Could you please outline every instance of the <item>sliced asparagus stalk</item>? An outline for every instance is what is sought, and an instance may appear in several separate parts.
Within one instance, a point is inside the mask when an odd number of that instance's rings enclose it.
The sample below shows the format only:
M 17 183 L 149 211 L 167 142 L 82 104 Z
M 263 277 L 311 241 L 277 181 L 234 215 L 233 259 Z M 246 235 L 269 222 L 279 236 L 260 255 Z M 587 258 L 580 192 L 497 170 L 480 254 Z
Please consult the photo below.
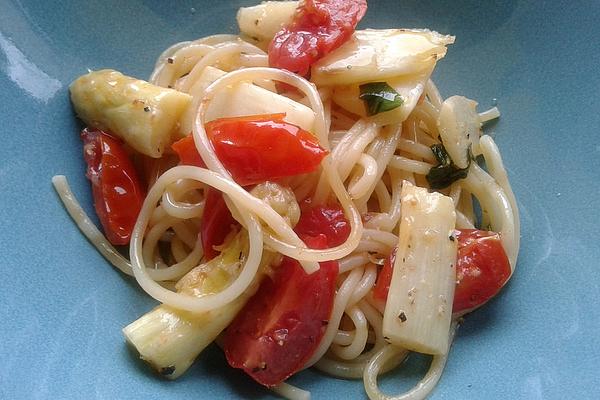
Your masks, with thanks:
M 159 306 L 124 328 L 123 332 L 127 340 L 140 354 L 140 358 L 147 362 L 161 375 L 170 379 L 175 379 L 184 373 L 204 348 L 210 344 L 229 324 L 257 288 L 262 272 L 255 279 L 251 286 L 240 297 L 218 309 L 203 313 L 190 313 L 163 305 Z M 180 280 L 176 286 L 178 292 L 198 296 L 220 291 L 236 277 L 241 264 L 240 255 L 245 254 L 246 239 L 244 233 L 237 233 L 225 247 L 223 252 L 212 260 L 193 269 Z M 273 254 L 264 251 L 261 270 L 273 260 Z
M 140 358 L 147 362 L 161 375 L 170 379 L 176 379 L 188 369 L 195 359 L 222 331 L 233 319 L 250 295 L 245 294 L 231 303 L 219 309 L 204 313 L 199 315 L 174 309 L 164 305 L 157 307 L 123 329 L 124 334 L 128 342 L 139 352 Z
M 156 308 L 124 328 L 123 332 L 127 340 L 139 353 L 141 358 L 147 362 L 162 375 L 170 379 L 175 379 L 185 372 L 202 350 L 212 342 L 230 323 L 247 301 L 256 291 L 262 277 L 270 272 L 271 265 L 277 265 L 282 258 L 279 254 L 265 250 L 262 255 L 261 264 L 258 272 L 252 283 L 244 293 L 233 301 L 218 309 L 203 313 L 190 313 L 162 305 Z M 238 233 L 230 235 L 221 247 L 221 254 L 210 261 L 191 270 L 176 285 L 177 292 L 193 296 L 201 296 L 222 291 L 226 287 L 238 276 L 247 250 L 247 232 L 242 230 Z M 300 209 L 292 191 L 274 182 L 267 182 L 256 186 L 251 193 L 272 207 L 292 226 L 298 222 Z
M 456 241 L 452 235 L 456 217 L 452 199 L 437 192 L 428 193 L 427 189 L 416 187 L 404 181 L 401 196 L 401 206 L 402 216 L 399 233 L 399 241 L 388 298 L 384 311 L 383 334 L 390 343 L 408 349 L 429 354 L 445 354 L 448 349 L 448 333 L 450 328 L 455 282 L 455 268 L 457 249 Z
M 481 154 L 479 143 L 481 131 L 481 124 L 479 115 L 476 110 L 477 102 L 466 98 L 462 96 L 452 96 L 444 101 L 440 109 L 437 123 L 441 139 L 448 154 L 456 166 L 461 169 L 469 167 L 469 149 L 474 156 Z
M 176 130 L 179 118 L 191 102 L 192 97 L 187 94 L 171 89 L 159 87 L 144 81 L 126 76 L 117 71 L 111 70 L 90 71 L 77 79 L 70 86 L 71 99 L 77 115 L 88 125 L 97 128 L 107 130 L 124 140 L 128 144 L 139 152 L 154 158 L 161 157 L 165 148 L 172 143 L 172 133 Z
M 276 34 L 281 30 L 283 26 L 290 23 L 298 6 L 298 1 L 266 1 L 254 6 L 248 7 L 241 7 L 238 11 L 237 16 L 237 20 L 241 33 L 249 38 L 255 40 L 266 47 Z

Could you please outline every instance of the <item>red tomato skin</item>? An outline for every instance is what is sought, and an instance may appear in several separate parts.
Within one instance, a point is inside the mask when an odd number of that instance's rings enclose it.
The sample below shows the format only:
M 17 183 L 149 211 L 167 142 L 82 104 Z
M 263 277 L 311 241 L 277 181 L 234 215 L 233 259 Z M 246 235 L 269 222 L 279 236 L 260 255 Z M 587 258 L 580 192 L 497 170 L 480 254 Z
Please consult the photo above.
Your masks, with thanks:
M 221 192 L 215 189 L 209 188 L 206 194 L 205 206 L 201 223 L 200 236 L 204 254 L 204 259 L 207 261 L 215 257 L 220 253 L 214 247 L 222 244 L 234 225 L 238 224 L 227 207 Z M 172 149 L 178 154 L 181 165 L 188 165 L 206 168 L 206 166 L 198 152 L 194 143 L 193 136 L 190 135 L 172 144 Z
M 474 308 L 484 303 L 498 293 L 510 277 L 511 271 L 509 260 L 504 250 L 498 233 L 473 229 L 465 229 L 455 231 L 458 242 L 457 268 L 456 272 L 457 282 L 454 299 L 453 308 L 454 313 Z
M 386 258 L 383 267 L 379 273 L 377 279 L 375 286 L 373 290 L 373 298 L 381 300 L 387 300 L 389 289 L 391 282 L 393 270 L 393 266 L 394 266 L 397 248 L 395 247 Z
M 269 46 L 268 53 L 270 66 L 288 70 L 303 76 L 308 76 L 311 65 L 327 54 L 340 46 L 350 38 L 356 26 L 367 11 L 367 0 L 306 0 L 296 11 L 292 23 L 277 33 Z
M 320 263 L 320 269 L 310 275 L 306 274 L 298 262 L 286 256 L 272 278 L 266 277 L 256 293 L 233 321 L 225 334 L 224 347 L 226 358 L 232 367 L 242 369 L 260 384 L 271 387 L 285 380 L 302 368 L 316 349 L 327 327 L 335 293 L 335 283 L 338 272 L 338 263 L 332 261 Z M 325 245 L 327 240 L 324 235 L 304 240 L 312 241 L 312 245 Z
M 295 232 L 300 232 L 304 235 L 316 236 L 323 233 L 327 238 L 327 247 L 329 248 L 337 246 L 345 242 L 349 235 L 351 228 L 341 208 L 335 205 L 327 205 L 311 206 L 309 202 L 302 205 L 302 216 L 295 228 Z
M 178 156 L 180 160 L 180 165 L 199 166 L 197 167 L 207 168 L 196 148 L 194 142 L 193 136 L 191 134 L 175 142 L 171 146 L 172 148 Z
M 106 236 L 113 245 L 125 245 L 129 243 L 132 231 L 145 198 L 145 194 L 134 166 L 127 153 L 119 140 L 100 130 L 85 128 L 81 133 L 81 137 L 84 143 L 84 158 L 87 164 L 86 175 L 91 182 L 95 209 Z
M 220 253 L 213 247 L 223 244 L 224 240 L 231 230 L 233 226 L 237 225 L 237 221 L 233 217 L 225 202 L 222 193 L 215 189 L 209 188 L 207 192 L 200 230 L 200 234 L 205 260 L 209 260 L 215 257 Z
M 494 232 L 471 229 L 464 229 L 455 231 L 455 235 L 458 242 L 458 250 L 456 270 L 457 284 L 455 290 L 453 305 L 453 313 L 469 310 L 481 305 L 499 292 L 510 276 L 512 270 L 498 234 Z M 380 272 L 372 295 L 377 299 L 386 300 L 391 282 L 396 249 L 394 249 L 391 255 L 387 258 L 383 268 Z
M 326 330 L 333 305 L 337 277 L 339 270 L 337 262 L 332 261 L 320 263 L 320 269 L 310 275 L 306 274 L 298 262 L 285 256 L 283 261 L 272 276 L 264 279 L 256 294 L 252 297 L 227 329 L 224 341 L 224 349 L 227 360 L 232 367 L 242 369 L 260 384 L 271 387 L 285 380 L 303 367 L 313 354 Z M 302 228 L 311 224 L 301 222 L 303 218 L 308 218 L 304 209 L 301 218 L 295 230 L 310 248 L 326 248 L 340 238 L 332 240 L 324 233 L 318 233 L 311 227 L 306 231 Z M 335 208 L 322 206 L 314 208 Z
M 317 139 L 310 133 L 297 126 L 283 121 L 284 113 L 268 116 L 256 116 L 218 119 L 207 123 L 205 127 L 209 138 L 217 156 L 236 182 L 244 186 L 260 183 L 269 180 L 311 172 L 316 169 L 328 152 L 319 146 Z

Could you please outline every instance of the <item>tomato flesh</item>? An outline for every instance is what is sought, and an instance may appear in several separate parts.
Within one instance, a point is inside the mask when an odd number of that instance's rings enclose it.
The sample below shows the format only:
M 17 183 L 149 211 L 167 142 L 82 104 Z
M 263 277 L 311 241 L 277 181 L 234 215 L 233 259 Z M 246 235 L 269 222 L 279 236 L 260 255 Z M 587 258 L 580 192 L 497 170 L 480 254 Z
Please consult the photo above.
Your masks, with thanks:
M 511 275 L 510 263 L 502 245 L 500 237 L 498 233 L 473 229 L 456 230 L 458 244 L 457 271 L 456 269 L 457 284 L 454 297 L 453 312 L 458 312 L 474 308 L 484 303 L 499 292 Z
M 209 260 L 215 257 L 220 253 L 214 247 L 221 245 L 231 230 L 232 226 L 237 224 L 226 204 L 221 192 L 210 187 L 206 192 L 205 204 L 200 231 L 200 238 L 202 245 L 205 260 Z M 180 160 L 180 164 L 207 168 L 198 152 L 194 143 L 193 136 L 190 135 L 172 144 L 172 148 L 177 154 Z
M 392 277 L 393 269 L 397 248 L 394 248 L 390 254 L 386 258 L 383 266 L 380 272 L 379 272 L 375 286 L 373 290 L 373 295 L 375 299 L 384 300 L 384 302 L 387 298 Z
M 350 38 L 354 31 L 356 26 L 367 11 L 367 0 L 305 0 L 298 8 L 290 25 L 285 27 L 275 35 L 269 46 L 268 53 L 270 66 L 291 71 L 303 76 L 308 76 L 311 65 L 327 54 L 340 46 Z
M 83 141 L 84 157 L 87 164 L 86 176 L 91 181 L 95 209 L 106 236 L 112 245 L 124 245 L 129 243 L 132 231 L 145 198 L 145 194 L 133 164 L 119 140 L 100 130 L 86 128 L 80 133 Z
M 317 139 L 310 133 L 293 124 L 288 123 L 283 120 L 284 114 L 273 115 L 227 118 L 218 119 L 207 123 L 205 129 L 217 156 L 236 182 L 243 186 L 255 184 L 274 179 L 310 172 L 316 169 L 328 152 L 319 146 Z
M 223 244 L 232 227 L 237 224 L 226 204 L 221 192 L 215 189 L 209 188 L 207 191 L 203 215 L 201 223 L 200 236 L 202 244 L 205 260 L 209 260 L 220 254 L 214 247 Z
M 204 210 L 201 223 L 200 236 L 205 260 L 209 260 L 217 256 L 220 252 L 214 248 L 222 244 L 234 225 L 238 224 L 232 215 L 226 204 L 221 192 L 215 189 L 208 188 L 206 194 Z M 172 144 L 172 147 L 179 157 L 181 165 L 188 165 L 206 168 L 206 166 L 199 154 L 194 144 L 193 136 L 190 135 Z
M 457 284 L 455 290 L 453 305 L 453 313 L 472 309 L 484 303 L 499 292 L 510 276 L 511 270 L 509 262 L 503 247 L 498 233 L 473 229 L 455 230 L 455 235 L 458 242 L 458 249 L 456 273 Z M 396 248 L 385 261 L 384 266 L 380 272 L 372 295 L 377 299 L 386 300 L 391 282 Z
M 323 233 L 327 238 L 327 247 L 329 248 L 337 246 L 345 242 L 350 233 L 350 226 L 344 215 L 343 210 L 338 207 L 333 205 L 327 206 L 311 206 L 309 202 L 305 202 L 302 206 L 302 216 L 295 228 L 295 232 L 301 232 L 303 235 L 316 236 Z
M 333 305 L 335 293 L 335 283 L 339 270 L 337 261 L 322 262 L 318 271 L 308 275 L 296 260 L 284 256 L 281 266 L 277 267 L 272 277 L 266 277 L 257 291 L 227 329 L 224 340 L 224 349 L 227 360 L 232 367 L 242 369 L 255 380 L 265 386 L 273 386 L 283 381 L 302 368 L 315 351 L 326 329 Z M 328 236 L 333 230 L 324 228 L 323 233 L 314 230 L 304 231 L 302 227 L 311 224 L 301 223 L 307 214 L 303 212 L 296 231 L 310 248 L 325 248 L 340 239 L 332 239 Z
M 194 142 L 193 136 L 191 134 L 173 143 L 171 146 L 178 156 L 180 160 L 180 164 L 184 165 L 195 166 L 206 168 L 206 166 L 196 148 Z

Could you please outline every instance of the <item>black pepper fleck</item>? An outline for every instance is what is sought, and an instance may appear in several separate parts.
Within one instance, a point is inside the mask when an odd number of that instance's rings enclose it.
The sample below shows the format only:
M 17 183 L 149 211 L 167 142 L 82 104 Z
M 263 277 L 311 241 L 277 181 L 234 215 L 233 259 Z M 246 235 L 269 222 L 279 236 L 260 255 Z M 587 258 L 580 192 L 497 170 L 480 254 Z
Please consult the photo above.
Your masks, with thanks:
M 174 63 L 174 59 L 170 57 L 168 58 L 167 59 L 167 63 L 172 64 Z
M 146 106 L 144 108 L 145 113 L 146 112 L 150 112 L 150 107 Z
M 400 318 L 401 322 L 406 322 L 407 318 L 405 313 L 402 310 L 399 315 L 399 320 Z
M 454 241 L 453 242 L 455 241 L 455 237 L 452 235 L 449 236 L 450 241 Z
M 175 366 L 167 366 L 169 367 L 164 367 L 160 369 L 159 373 L 164 376 L 167 376 L 173 374 L 175 371 Z

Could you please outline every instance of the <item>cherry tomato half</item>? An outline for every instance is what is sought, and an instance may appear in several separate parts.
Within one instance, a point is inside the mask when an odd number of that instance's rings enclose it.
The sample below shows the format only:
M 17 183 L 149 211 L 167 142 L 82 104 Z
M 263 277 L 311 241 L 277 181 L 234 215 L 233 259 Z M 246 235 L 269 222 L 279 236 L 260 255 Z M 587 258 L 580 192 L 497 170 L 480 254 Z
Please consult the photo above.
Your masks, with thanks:
M 456 236 L 458 240 L 458 251 L 456 275 L 457 281 L 452 312 L 457 312 L 474 308 L 484 303 L 499 292 L 510 276 L 511 270 L 508 258 L 503 247 L 498 233 L 473 229 L 456 230 Z
M 207 135 L 214 148 L 216 155 L 230 173 L 236 182 L 243 186 L 255 184 L 284 177 L 310 172 L 316 169 L 328 152 L 319 146 L 317 139 L 310 133 L 294 125 L 284 121 L 285 114 L 270 114 L 265 115 L 237 117 L 217 119 L 206 124 Z M 192 135 L 175 142 L 172 146 L 173 150 L 178 154 L 182 164 L 195 166 L 206 167 L 195 147 Z
M 494 232 L 484 231 L 473 229 L 455 230 L 455 235 L 458 242 L 458 249 L 456 274 L 457 284 L 455 290 L 453 306 L 453 313 L 471 309 L 481 305 L 498 293 L 510 276 L 512 270 L 498 234 Z M 385 261 L 384 266 L 380 272 L 373 293 L 374 297 L 383 300 L 387 299 L 389 288 L 391 282 L 396 248 Z
M 316 169 L 328 152 L 319 146 L 317 139 L 310 133 L 294 125 L 284 121 L 284 114 L 216 119 L 206 124 L 207 135 L 213 145 L 216 155 L 230 173 L 236 182 L 244 186 L 284 177 L 310 172 Z
M 320 263 L 320 269 L 310 275 L 306 274 L 298 262 L 285 256 L 282 264 L 278 267 L 272 277 L 266 277 L 256 293 L 248 302 L 231 324 L 225 333 L 224 346 L 226 358 L 232 367 L 242 369 L 258 382 L 266 386 L 273 386 L 281 382 L 302 368 L 315 351 L 326 329 L 331 313 L 335 292 L 335 282 L 339 271 L 337 262 L 331 261 Z M 325 224 L 321 233 L 317 232 L 311 227 L 307 233 L 302 227 L 312 225 L 301 220 L 309 214 L 303 212 L 296 231 L 310 248 L 324 248 L 340 239 L 329 236 L 334 229 Z M 315 207 L 326 209 L 333 209 L 333 207 Z
M 345 217 L 342 209 L 335 205 L 323 206 L 312 206 L 309 202 L 305 202 L 301 208 L 302 212 L 301 217 L 294 230 L 304 236 L 316 236 L 323 233 L 327 239 L 327 247 L 329 248 L 337 246 L 345 242 L 350 233 L 350 225 Z
M 129 243 L 131 234 L 145 197 L 145 194 L 133 164 L 119 140 L 100 130 L 85 128 L 81 133 L 81 137 L 84 143 L 83 150 L 87 168 L 86 175 L 91 182 L 95 209 L 106 236 L 113 245 L 124 245 Z
M 327 54 L 340 46 L 350 38 L 354 31 L 356 26 L 367 11 L 367 0 L 305 0 L 298 8 L 291 24 L 285 27 L 275 35 L 269 46 L 268 53 L 270 66 L 288 70 L 303 76 L 307 76 L 311 65 Z

